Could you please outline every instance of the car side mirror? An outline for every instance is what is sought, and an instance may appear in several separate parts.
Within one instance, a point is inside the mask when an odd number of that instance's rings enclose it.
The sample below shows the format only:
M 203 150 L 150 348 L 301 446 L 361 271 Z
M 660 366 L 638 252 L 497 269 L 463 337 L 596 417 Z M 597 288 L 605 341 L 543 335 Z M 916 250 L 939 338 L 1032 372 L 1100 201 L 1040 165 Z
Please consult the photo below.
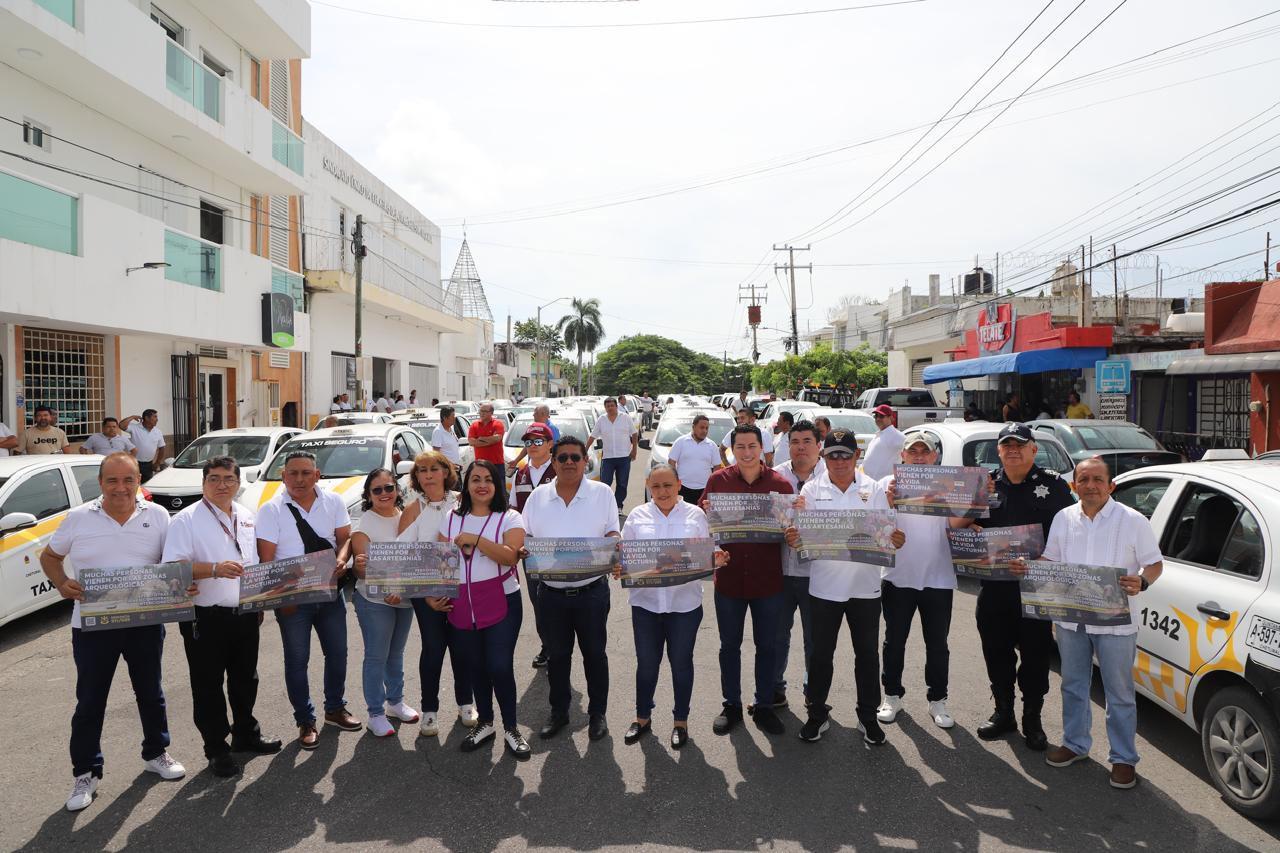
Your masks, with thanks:
M 639 446 L 641 449 L 650 450 L 651 448 L 651 440 L 648 438 L 643 438 L 639 440 Z
M 246 472 L 245 477 L 245 482 L 250 483 L 256 482 L 259 476 L 259 472 L 255 470 Z
M 408 474 L 413 468 L 414 464 L 413 460 L 404 460 L 396 463 L 395 469 L 397 476 L 402 476 Z
M 20 512 L 12 512 L 0 518 L 0 534 L 13 532 L 36 525 L 37 521 L 36 516 L 30 513 Z
M 602 439 L 597 439 L 594 445 L 594 449 L 598 450 L 603 449 L 603 443 Z
M 176 461 L 175 457 L 168 457 L 163 460 L 163 465 L 166 467 L 171 467 L 174 463 Z

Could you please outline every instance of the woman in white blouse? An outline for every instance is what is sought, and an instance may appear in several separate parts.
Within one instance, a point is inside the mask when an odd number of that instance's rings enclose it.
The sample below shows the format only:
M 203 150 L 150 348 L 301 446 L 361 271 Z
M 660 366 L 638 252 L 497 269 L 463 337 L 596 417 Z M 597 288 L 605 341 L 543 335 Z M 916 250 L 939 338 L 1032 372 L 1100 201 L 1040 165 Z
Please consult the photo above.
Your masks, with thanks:
M 522 621 L 522 600 L 515 568 L 526 536 L 520 514 L 508 508 L 503 468 L 486 460 L 476 460 L 465 470 L 464 490 L 456 510 L 446 513 L 439 529 L 439 541 L 456 543 L 463 556 L 458 599 L 427 599 L 432 608 L 447 611 L 465 654 L 479 716 L 478 724 L 462 739 L 462 751 L 472 751 L 495 736 L 493 701 L 495 694 L 502 713 L 506 749 L 518 758 L 528 758 L 531 747 L 517 726 L 517 695 L 514 672 L 514 652 Z
M 634 743 L 651 730 L 651 715 L 664 647 L 670 660 L 675 703 L 671 746 L 678 750 L 689 741 L 687 724 L 694 677 L 693 654 L 697 631 L 702 619 L 702 582 L 698 580 L 670 587 L 632 588 L 630 592 L 633 631 L 636 648 L 636 718 L 625 734 L 625 743 Z M 711 538 L 706 517 L 700 508 L 683 500 L 680 494 L 680 483 L 674 468 L 665 464 L 652 468 L 646 483 L 653 499 L 631 511 L 622 529 L 622 539 Z M 715 566 L 728 565 L 729 553 L 716 549 Z
M 430 737 L 438 735 L 439 689 L 445 654 L 449 654 L 453 677 L 453 686 L 459 719 L 465 726 L 474 727 L 478 721 L 470 677 L 453 629 L 449 625 L 447 612 L 432 608 L 424 598 L 410 599 L 419 628 L 422 642 L 419 666 L 423 708 L 419 734 Z M 404 541 L 437 541 L 439 527 L 445 515 L 456 507 L 458 475 L 450 461 L 440 451 L 428 450 L 416 455 L 411 476 L 411 501 L 401 515 L 399 540 Z
M 351 536 L 351 546 L 355 554 L 356 591 L 354 606 L 364 641 L 363 688 L 369 715 L 368 730 L 377 737 L 394 736 L 395 730 L 388 719 L 389 715 L 409 724 L 419 722 L 419 714 L 404 702 L 403 652 L 413 620 L 411 607 L 404 603 L 390 604 L 386 598 L 370 594 L 366 580 L 367 555 L 370 543 L 396 541 L 398 534 L 403 500 L 393 472 L 380 467 L 369 474 L 363 488 L 363 512 Z

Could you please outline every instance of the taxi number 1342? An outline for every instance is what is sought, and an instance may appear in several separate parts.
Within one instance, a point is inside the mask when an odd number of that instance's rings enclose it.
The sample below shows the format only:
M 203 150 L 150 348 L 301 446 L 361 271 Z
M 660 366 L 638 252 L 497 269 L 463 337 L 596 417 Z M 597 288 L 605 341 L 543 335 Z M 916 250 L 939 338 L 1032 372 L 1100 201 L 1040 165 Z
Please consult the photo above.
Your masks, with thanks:
M 1153 630 L 1159 631 L 1175 641 L 1180 639 L 1179 633 L 1182 626 L 1179 620 L 1168 615 L 1161 616 L 1155 609 L 1143 608 L 1141 612 L 1141 617 L 1143 625 Z

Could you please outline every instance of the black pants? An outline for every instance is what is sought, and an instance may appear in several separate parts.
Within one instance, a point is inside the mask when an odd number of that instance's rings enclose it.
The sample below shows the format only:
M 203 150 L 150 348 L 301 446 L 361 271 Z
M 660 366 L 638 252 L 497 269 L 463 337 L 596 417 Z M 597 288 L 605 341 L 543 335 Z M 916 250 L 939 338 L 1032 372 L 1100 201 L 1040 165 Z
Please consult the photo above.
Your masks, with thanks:
M 899 697 L 906 695 L 902 683 L 906 646 L 915 612 L 919 612 L 926 649 L 925 679 L 929 702 L 947 699 L 949 662 L 948 636 L 952 610 L 953 590 L 930 588 L 919 590 L 911 588 L 900 588 L 887 581 L 882 581 L 882 599 L 885 627 L 882 682 L 886 694 Z
M 1050 621 L 1022 617 L 1019 583 L 1012 581 L 983 581 L 977 602 L 976 619 L 992 693 L 997 704 L 1013 706 L 1015 684 L 1021 689 L 1024 705 L 1039 709 L 1049 688 L 1050 659 L 1053 643 Z
M 588 715 L 605 716 L 607 709 L 609 682 L 607 651 L 607 621 L 610 608 L 610 590 L 606 580 L 601 579 L 577 588 L 558 588 L 543 584 L 538 594 L 544 611 L 548 660 L 549 696 L 552 713 L 558 716 L 567 716 L 571 699 L 570 678 L 575 638 L 582 655 L 588 695 Z
M 842 602 L 835 602 L 813 596 L 811 602 L 812 653 L 808 665 L 808 697 L 811 703 L 810 714 L 824 717 L 830 711 L 826 703 L 833 679 L 835 652 L 842 622 L 848 622 L 855 656 L 854 675 L 857 695 L 856 708 L 858 719 L 863 722 L 874 721 L 881 699 L 879 673 L 879 628 L 881 609 L 881 599 L 852 599 Z
M 153 476 L 155 461 L 139 461 L 138 463 L 140 471 L 140 482 L 144 483 Z
M 190 670 L 194 722 L 202 737 L 206 758 L 229 752 L 228 733 L 236 740 L 253 740 L 260 735 L 259 725 L 253 714 L 258 688 L 259 613 L 237 614 L 232 607 L 195 607 L 196 619 L 179 625 Z M 231 723 L 227 718 L 227 704 L 231 708 Z
M 681 497 L 686 502 L 696 506 L 706 488 L 688 488 L 682 486 L 679 490 Z
M 529 578 L 526 572 L 523 585 L 527 589 L 533 613 L 536 632 L 540 641 L 539 654 L 546 654 L 546 628 L 544 610 L 541 593 L 543 586 L 542 582 L 536 579 Z

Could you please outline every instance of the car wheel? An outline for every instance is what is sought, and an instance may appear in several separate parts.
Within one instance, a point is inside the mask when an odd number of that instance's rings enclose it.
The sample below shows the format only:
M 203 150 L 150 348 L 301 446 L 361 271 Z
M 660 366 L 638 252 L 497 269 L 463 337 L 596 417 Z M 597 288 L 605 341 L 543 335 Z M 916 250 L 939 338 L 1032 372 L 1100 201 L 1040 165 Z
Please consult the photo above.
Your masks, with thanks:
M 1209 701 L 1201 725 L 1202 747 L 1207 768 L 1214 784 L 1234 809 L 1251 818 L 1268 818 L 1280 814 L 1280 779 L 1276 762 L 1280 755 L 1280 733 L 1275 714 L 1251 688 L 1234 686 L 1216 693 Z

